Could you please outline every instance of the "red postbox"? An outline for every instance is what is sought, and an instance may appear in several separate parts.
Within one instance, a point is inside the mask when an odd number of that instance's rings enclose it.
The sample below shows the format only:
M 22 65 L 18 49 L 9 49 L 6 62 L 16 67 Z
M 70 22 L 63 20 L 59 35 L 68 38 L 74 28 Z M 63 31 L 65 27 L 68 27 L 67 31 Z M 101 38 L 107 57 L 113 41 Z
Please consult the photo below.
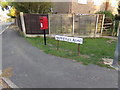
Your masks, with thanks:
M 43 30 L 48 29 L 48 18 L 46 17 L 40 17 L 40 29 Z

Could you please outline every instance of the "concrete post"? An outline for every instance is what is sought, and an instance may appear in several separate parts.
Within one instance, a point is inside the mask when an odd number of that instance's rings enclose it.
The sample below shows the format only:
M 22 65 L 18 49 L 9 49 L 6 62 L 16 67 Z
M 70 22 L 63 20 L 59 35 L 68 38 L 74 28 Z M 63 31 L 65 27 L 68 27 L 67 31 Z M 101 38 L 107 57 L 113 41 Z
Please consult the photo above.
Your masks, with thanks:
M 26 32 L 25 23 L 24 19 L 23 12 L 20 12 L 20 21 L 21 19 L 22 28 L 24 36 L 26 36 Z
M 103 33 L 103 27 L 104 23 L 105 15 L 103 15 L 101 28 L 101 37 Z
M 99 14 L 97 14 L 96 17 L 96 22 L 95 29 L 94 36 L 95 38 L 98 30 L 98 24 L 99 18 Z

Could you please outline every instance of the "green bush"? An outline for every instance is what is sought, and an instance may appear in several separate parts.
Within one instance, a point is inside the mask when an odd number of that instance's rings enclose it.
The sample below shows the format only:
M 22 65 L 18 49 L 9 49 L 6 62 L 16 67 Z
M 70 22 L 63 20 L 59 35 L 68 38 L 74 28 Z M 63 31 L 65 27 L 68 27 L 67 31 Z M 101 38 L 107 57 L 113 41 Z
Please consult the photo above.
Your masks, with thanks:
M 120 20 L 120 14 L 116 14 L 115 16 L 115 20 Z
M 117 19 L 115 22 L 115 31 L 116 33 L 119 25 L 119 21 Z
M 111 18 L 113 21 L 115 18 L 115 17 L 112 13 L 111 11 L 100 11 L 95 14 L 105 14 L 106 19 L 107 18 Z

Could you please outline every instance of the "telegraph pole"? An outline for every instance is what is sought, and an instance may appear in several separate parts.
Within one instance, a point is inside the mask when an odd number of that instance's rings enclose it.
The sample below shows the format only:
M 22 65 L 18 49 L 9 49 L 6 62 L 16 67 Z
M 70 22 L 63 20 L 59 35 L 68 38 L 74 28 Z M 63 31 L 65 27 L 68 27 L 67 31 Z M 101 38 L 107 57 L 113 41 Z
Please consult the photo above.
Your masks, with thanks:
M 116 68 L 120 69 L 120 67 L 118 63 L 118 62 L 120 59 L 120 28 L 119 30 L 118 41 L 116 47 L 115 54 L 112 66 Z

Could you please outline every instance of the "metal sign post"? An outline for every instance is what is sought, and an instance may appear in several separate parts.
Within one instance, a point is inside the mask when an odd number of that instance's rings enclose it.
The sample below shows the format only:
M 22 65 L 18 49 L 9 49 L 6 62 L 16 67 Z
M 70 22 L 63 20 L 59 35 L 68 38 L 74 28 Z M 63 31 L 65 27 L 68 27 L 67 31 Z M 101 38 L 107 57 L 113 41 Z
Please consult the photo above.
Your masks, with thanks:
M 46 33 L 44 28 L 44 45 L 46 45 Z
M 57 50 L 59 50 L 59 39 L 57 42 Z
M 43 16 L 44 17 L 40 17 L 40 30 L 43 30 L 44 32 L 44 45 L 46 45 L 46 34 L 45 30 L 48 29 L 48 18 Z
M 80 44 L 78 44 L 78 55 L 80 55 Z

